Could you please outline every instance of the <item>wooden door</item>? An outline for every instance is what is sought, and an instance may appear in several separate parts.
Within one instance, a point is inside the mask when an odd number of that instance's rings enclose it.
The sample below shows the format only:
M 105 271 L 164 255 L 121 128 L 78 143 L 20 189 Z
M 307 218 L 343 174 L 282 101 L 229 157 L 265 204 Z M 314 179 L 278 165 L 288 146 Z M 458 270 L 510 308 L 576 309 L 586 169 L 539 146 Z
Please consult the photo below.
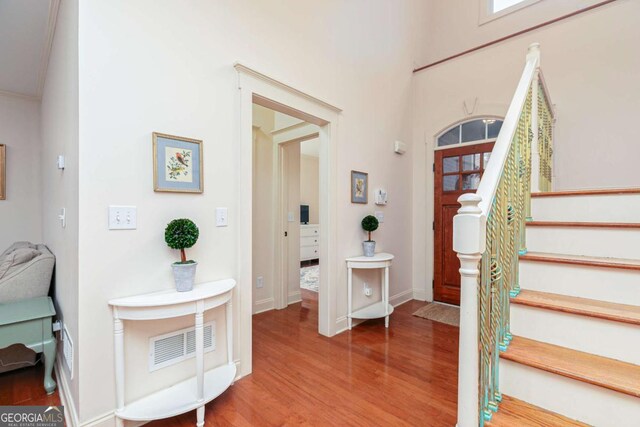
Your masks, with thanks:
M 459 196 L 465 193 L 475 192 L 488 162 L 493 148 L 494 142 L 480 144 L 435 151 L 434 180 L 435 189 L 434 222 L 434 297 L 436 301 L 460 305 L 460 277 L 459 270 L 460 264 L 456 254 L 453 249 L 453 218 L 457 213 L 460 206 L 457 200 Z

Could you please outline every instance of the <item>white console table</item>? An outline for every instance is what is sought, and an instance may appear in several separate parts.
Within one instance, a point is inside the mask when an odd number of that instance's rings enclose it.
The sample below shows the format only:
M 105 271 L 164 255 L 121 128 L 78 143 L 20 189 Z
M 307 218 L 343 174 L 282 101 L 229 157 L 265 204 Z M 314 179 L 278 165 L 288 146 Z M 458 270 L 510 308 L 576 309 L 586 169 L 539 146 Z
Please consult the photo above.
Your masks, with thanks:
M 233 383 L 236 373 L 236 367 L 233 360 L 232 319 L 231 303 L 232 291 L 236 284 L 233 279 L 196 284 L 191 292 L 178 292 L 174 289 L 129 297 L 115 299 L 108 301 L 113 308 L 116 382 L 116 421 L 118 427 L 123 427 L 123 420 L 144 421 L 167 418 L 197 409 L 197 427 L 204 427 L 204 405 L 220 395 Z M 130 403 L 125 403 L 125 357 L 123 320 L 151 320 L 177 317 L 187 315 L 195 315 L 196 363 L 196 376 Z M 226 323 L 227 363 L 210 371 L 204 372 L 204 331 L 203 322 L 204 312 L 222 305 L 226 305 Z
M 389 269 L 392 263 L 394 255 L 386 253 L 377 253 L 372 257 L 360 256 L 347 258 L 346 260 L 348 271 L 348 313 L 347 317 L 349 330 L 352 330 L 352 319 L 371 319 L 385 317 L 385 327 L 389 327 L 389 315 L 393 312 L 394 308 L 389 303 Z M 381 279 L 382 285 L 382 298 L 380 302 L 372 304 L 356 311 L 352 311 L 352 283 L 353 269 L 382 269 L 382 275 Z

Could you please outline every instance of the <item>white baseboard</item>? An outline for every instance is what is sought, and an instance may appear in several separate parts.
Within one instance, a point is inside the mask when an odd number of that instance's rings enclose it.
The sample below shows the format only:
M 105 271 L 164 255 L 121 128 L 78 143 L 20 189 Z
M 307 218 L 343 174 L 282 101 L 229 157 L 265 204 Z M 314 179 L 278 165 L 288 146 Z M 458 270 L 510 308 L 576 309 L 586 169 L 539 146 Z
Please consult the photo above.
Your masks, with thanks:
M 297 303 L 302 301 L 301 294 L 302 293 L 298 290 L 299 291 L 290 292 L 288 295 L 288 304 L 292 304 Z
M 392 306 L 396 307 L 405 303 L 413 299 L 414 299 L 414 292 L 413 288 L 408 290 L 389 297 L 389 302 Z
M 83 423 L 78 423 L 76 418 L 72 422 L 74 424 L 68 423 L 73 427 L 112 427 L 116 425 L 116 418 L 114 410 L 95 417 L 90 420 Z M 125 427 L 139 427 L 148 423 L 150 421 L 125 421 Z M 236 370 L 237 374 L 234 382 L 243 377 L 239 374 L 241 361 L 237 358 L 234 362 L 236 366 Z M 67 407 L 65 402 L 63 400 L 63 404 L 65 407 L 65 418 L 67 416 L 66 411 Z M 194 417 L 194 423 L 195 421 L 195 415 Z M 67 422 L 69 421 L 68 417 Z
M 253 314 L 256 314 L 272 310 L 275 308 L 275 303 L 274 298 L 269 298 L 261 300 L 255 302 L 253 308 Z
M 428 297 L 427 292 L 425 289 L 414 288 L 413 291 L 413 299 L 420 301 L 428 301 Z
M 345 331 L 348 330 L 348 324 L 346 316 L 340 316 L 336 321 L 336 326 L 335 331 L 336 329 L 336 335 Z
M 54 369 L 57 381 L 57 387 L 61 402 L 64 407 L 64 414 L 67 425 L 71 427 L 79 427 L 79 419 L 75 404 L 72 396 L 70 390 L 66 375 L 62 366 L 62 357 L 56 357 L 56 362 L 54 365 Z M 58 354 L 57 356 L 62 356 Z

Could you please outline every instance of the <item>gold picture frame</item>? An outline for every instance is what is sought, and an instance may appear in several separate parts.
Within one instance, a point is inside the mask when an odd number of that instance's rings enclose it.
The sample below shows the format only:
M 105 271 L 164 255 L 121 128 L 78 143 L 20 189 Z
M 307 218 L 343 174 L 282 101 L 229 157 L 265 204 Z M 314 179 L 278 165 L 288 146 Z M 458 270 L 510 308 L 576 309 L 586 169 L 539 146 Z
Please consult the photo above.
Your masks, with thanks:
M 0 200 L 6 200 L 6 147 L 4 144 L 0 144 Z
M 153 172 L 154 192 L 203 193 L 204 188 L 203 175 L 203 163 L 202 140 L 195 139 L 153 132 Z

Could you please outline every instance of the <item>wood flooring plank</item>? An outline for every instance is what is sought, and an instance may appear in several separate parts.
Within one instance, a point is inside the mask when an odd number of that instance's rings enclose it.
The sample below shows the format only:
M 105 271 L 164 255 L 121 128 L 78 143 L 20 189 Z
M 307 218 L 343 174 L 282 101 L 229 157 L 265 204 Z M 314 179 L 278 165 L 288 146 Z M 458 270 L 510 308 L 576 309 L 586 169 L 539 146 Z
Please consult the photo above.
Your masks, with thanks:
M 499 357 L 570 378 L 640 398 L 640 366 L 629 363 L 566 348 L 521 337 L 514 336 L 506 352 L 502 353 Z
M 487 425 L 491 427 L 512 427 L 516 426 L 521 427 L 588 427 L 588 425 L 575 420 L 572 420 L 561 415 L 540 408 L 515 398 L 504 395 L 498 412 L 494 414 L 491 420 Z
M 529 290 L 522 290 L 516 298 L 511 298 L 511 302 L 517 304 L 551 310 L 603 319 L 636 325 L 640 325 L 640 307 L 638 306 L 615 303 L 583 298 Z

